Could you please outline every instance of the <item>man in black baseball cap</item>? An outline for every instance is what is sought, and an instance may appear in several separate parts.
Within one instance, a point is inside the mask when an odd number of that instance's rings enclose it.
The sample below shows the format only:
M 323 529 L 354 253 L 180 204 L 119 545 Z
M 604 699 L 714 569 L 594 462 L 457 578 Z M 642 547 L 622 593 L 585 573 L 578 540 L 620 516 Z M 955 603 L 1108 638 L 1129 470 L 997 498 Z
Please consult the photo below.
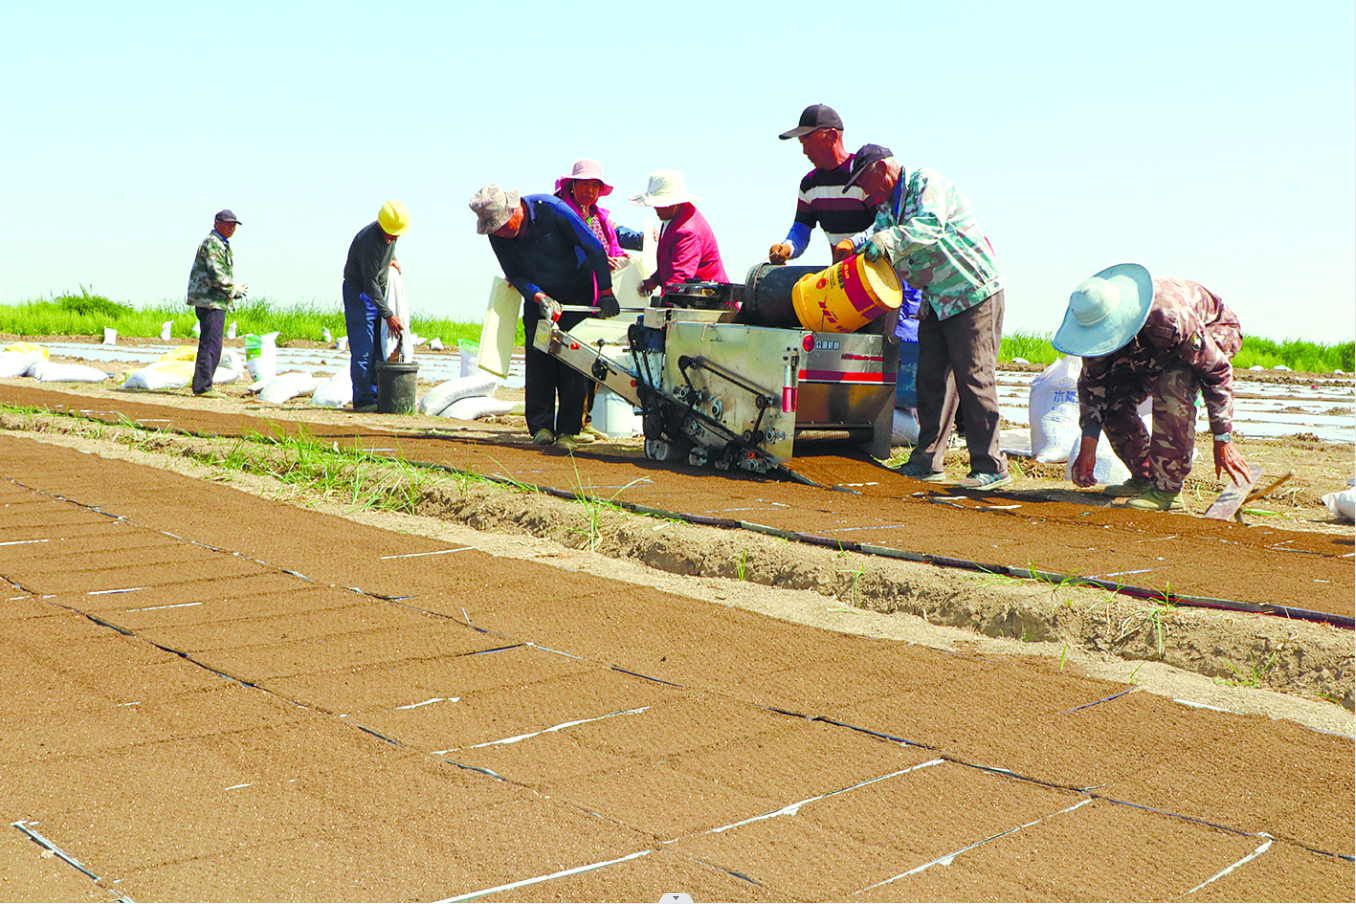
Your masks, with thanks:
M 943 174 L 927 168 L 905 169 L 885 147 L 866 145 L 857 151 L 847 185 L 862 190 L 880 213 L 875 231 L 854 237 L 854 247 L 868 260 L 886 259 L 903 282 L 923 290 L 919 314 L 917 383 L 919 436 L 908 463 L 897 470 L 901 475 L 930 483 L 947 480 L 943 465 L 950 422 L 947 414 L 949 385 L 955 383 L 970 458 L 970 474 L 958 482 L 962 489 L 992 491 L 1013 483 L 999 442 L 999 412 L 995 374 L 1005 308 L 1004 278 L 991 246 L 979 226 L 968 198 Z
M 793 225 L 783 241 L 771 246 L 768 261 L 778 265 L 800 256 L 809 244 L 810 235 L 817 224 L 823 228 L 831 246 L 865 229 L 874 222 L 874 211 L 866 204 L 863 191 L 854 188 L 844 195 L 841 191 L 848 181 L 853 157 L 844 148 L 842 120 L 834 109 L 824 104 L 815 104 L 803 109 L 798 126 L 779 135 L 782 140 L 799 139 L 803 152 L 815 167 L 801 181 Z

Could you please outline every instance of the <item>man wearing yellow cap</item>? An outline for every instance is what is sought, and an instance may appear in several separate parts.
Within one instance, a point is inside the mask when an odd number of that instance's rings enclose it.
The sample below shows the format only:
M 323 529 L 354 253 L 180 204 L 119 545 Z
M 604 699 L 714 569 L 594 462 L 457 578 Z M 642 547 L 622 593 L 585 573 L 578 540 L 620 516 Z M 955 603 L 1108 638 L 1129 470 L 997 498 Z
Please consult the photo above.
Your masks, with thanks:
M 359 231 L 351 243 L 343 274 L 342 294 L 351 356 L 350 371 L 353 387 L 353 412 L 371 412 L 377 409 L 376 368 L 381 349 L 380 322 L 385 321 L 392 335 L 402 333 L 405 326 L 385 300 L 389 268 L 393 266 L 400 270 L 395 254 L 396 240 L 408 230 L 409 216 L 405 204 L 397 200 L 383 204 L 376 220 Z
M 1220 298 L 1200 284 L 1182 279 L 1150 276 L 1149 270 L 1138 264 L 1122 264 L 1105 269 L 1082 283 L 1072 294 L 1064 320 L 1052 341 L 1059 351 L 1084 358 L 1078 385 L 1082 441 L 1071 470 L 1076 486 L 1092 486 L 1098 436 L 1102 431 L 1132 476 L 1123 484 L 1105 488 L 1110 496 L 1130 496 L 1130 507 L 1150 511 L 1182 510 L 1180 491 L 1190 468 L 1195 439 L 1195 396 L 1202 393 L 1213 437 L 1216 477 L 1226 472 L 1236 484 L 1250 480 L 1249 466 L 1232 441 L 1233 382 L 1231 360 L 1242 344 L 1238 317 Z M 1153 398 L 1152 436 L 1147 430 L 1136 409 L 1147 398 Z

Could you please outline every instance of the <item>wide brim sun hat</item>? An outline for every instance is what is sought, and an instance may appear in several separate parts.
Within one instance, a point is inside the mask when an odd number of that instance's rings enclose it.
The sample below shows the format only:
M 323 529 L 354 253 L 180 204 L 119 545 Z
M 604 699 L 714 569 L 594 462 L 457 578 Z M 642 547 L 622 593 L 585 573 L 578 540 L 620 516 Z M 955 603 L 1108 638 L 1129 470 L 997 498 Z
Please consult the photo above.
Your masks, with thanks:
M 1111 354 L 1129 343 L 1145 324 L 1152 304 L 1154 292 L 1151 274 L 1140 264 L 1126 263 L 1106 268 L 1083 282 L 1071 295 L 1064 320 L 1052 339 L 1055 348 L 1066 354 L 1087 358 Z
M 630 197 L 631 203 L 656 208 L 674 206 L 685 203 L 693 203 L 704 199 L 687 192 L 684 178 L 679 171 L 668 169 L 652 172 L 646 191 Z
M 605 180 L 602 174 L 601 165 L 595 160 L 586 158 L 578 161 L 574 164 L 571 173 L 557 179 L 555 185 L 556 192 L 562 189 L 565 183 L 577 180 L 597 180 L 603 184 L 599 196 L 608 196 L 614 191 L 614 187 Z
M 483 235 L 493 233 L 507 223 L 512 218 L 514 210 L 520 205 L 520 194 L 515 190 L 504 190 L 499 185 L 492 183 L 483 187 L 474 194 L 468 205 L 478 218 L 476 230 L 478 234 Z

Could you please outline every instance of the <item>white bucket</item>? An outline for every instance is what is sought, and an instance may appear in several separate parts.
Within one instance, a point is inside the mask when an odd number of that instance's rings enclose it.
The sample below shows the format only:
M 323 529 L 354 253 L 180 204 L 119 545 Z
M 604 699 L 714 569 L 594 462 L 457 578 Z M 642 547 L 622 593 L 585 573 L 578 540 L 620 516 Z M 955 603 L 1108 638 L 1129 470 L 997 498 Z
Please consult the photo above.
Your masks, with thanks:
M 617 393 L 600 386 L 596 394 L 592 414 L 592 426 L 609 437 L 618 438 L 628 438 L 634 435 L 635 429 L 634 407 L 630 401 Z

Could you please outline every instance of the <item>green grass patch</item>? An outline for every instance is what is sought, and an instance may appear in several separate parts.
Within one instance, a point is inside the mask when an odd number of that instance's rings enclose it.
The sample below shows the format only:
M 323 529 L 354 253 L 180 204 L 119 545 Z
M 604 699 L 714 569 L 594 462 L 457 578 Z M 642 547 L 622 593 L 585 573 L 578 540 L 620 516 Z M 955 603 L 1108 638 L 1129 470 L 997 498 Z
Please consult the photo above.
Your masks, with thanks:
M 28 301 L 0 306 L 0 333 L 27 336 L 102 336 L 105 327 L 115 328 L 120 336 L 131 338 L 159 338 L 164 321 L 172 321 L 172 337 L 191 340 L 196 318 L 195 310 L 183 302 L 165 301 L 139 308 L 92 293 L 82 286 L 79 293 L 68 293 L 48 299 Z M 284 305 L 266 297 L 256 297 L 236 306 L 228 315 L 227 322 L 237 322 L 237 336 L 278 332 L 279 343 L 295 340 L 322 341 L 325 328 L 336 339 L 347 333 L 342 307 L 335 303 L 314 301 Z M 459 339 L 478 343 L 482 324 L 416 314 L 411 317 L 411 329 L 420 336 L 440 339 L 447 348 L 455 347 Z M 516 345 L 523 345 L 525 339 L 521 320 L 517 327 Z
M 1313 373 L 1331 373 L 1339 369 L 1348 374 L 1356 372 L 1356 341 L 1328 345 L 1293 339 L 1278 341 L 1245 335 L 1239 352 L 1232 361 L 1236 372 L 1247 370 L 1256 365 L 1271 369 L 1282 365 L 1294 371 Z M 1018 331 L 1002 338 L 999 360 L 1009 362 L 1020 357 L 1033 364 L 1051 364 L 1061 356 L 1051 343 L 1052 334 L 1038 334 Z
M 191 340 L 196 317 L 192 308 L 178 301 L 165 301 L 139 308 L 96 294 L 82 285 L 79 292 L 0 306 L 0 333 L 28 336 L 102 336 L 104 327 L 116 328 L 120 336 L 132 338 L 158 338 L 164 321 L 173 321 L 172 337 Z M 295 340 L 321 341 L 326 328 L 335 340 L 346 333 L 342 308 L 336 303 L 315 301 L 282 304 L 263 296 L 238 305 L 227 320 L 236 322 L 238 336 L 279 332 L 279 343 Z M 1356 372 L 1356 341 L 1328 345 L 1292 339 L 1278 341 L 1246 335 L 1233 365 L 1238 372 L 1259 365 L 1265 368 L 1284 366 L 1295 371 L 1317 373 Z M 1020 358 L 1034 364 L 1049 364 L 1061 357 L 1050 341 L 1053 334 L 1016 331 L 1002 337 L 999 360 L 1007 362 Z M 414 314 L 410 327 L 420 336 L 439 339 L 450 348 L 460 340 L 478 342 L 482 324 Z M 515 345 L 526 345 L 522 321 L 518 321 Z

